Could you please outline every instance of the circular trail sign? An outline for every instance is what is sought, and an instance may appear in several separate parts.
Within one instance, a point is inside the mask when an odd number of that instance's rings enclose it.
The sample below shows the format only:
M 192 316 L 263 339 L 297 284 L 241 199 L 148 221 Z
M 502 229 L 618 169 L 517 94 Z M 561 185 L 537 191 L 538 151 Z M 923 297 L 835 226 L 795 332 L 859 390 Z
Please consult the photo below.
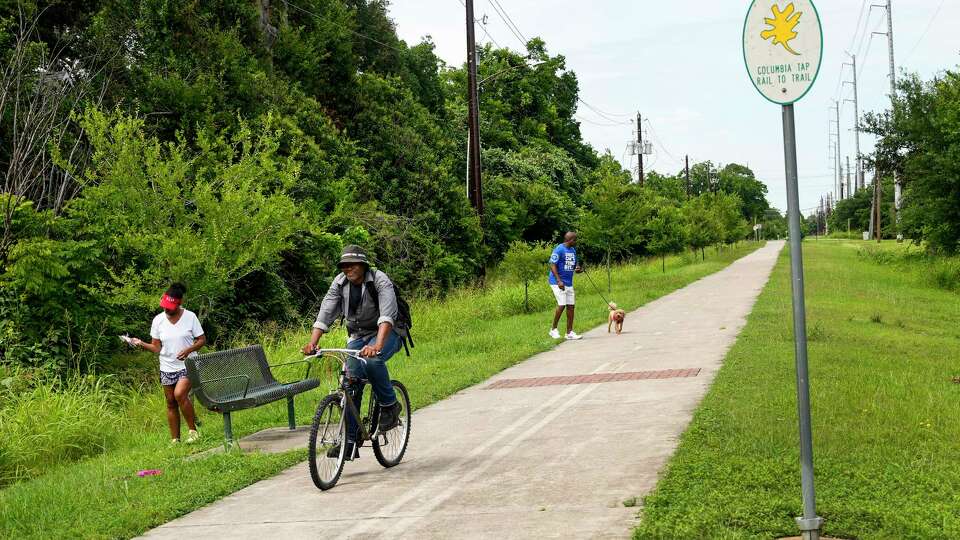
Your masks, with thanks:
M 811 0 L 753 0 L 746 16 L 743 31 L 743 51 L 746 68 L 754 87 L 768 100 L 783 105 L 791 104 L 802 98 L 812 86 L 819 71 L 823 50 L 822 31 L 817 10 Z

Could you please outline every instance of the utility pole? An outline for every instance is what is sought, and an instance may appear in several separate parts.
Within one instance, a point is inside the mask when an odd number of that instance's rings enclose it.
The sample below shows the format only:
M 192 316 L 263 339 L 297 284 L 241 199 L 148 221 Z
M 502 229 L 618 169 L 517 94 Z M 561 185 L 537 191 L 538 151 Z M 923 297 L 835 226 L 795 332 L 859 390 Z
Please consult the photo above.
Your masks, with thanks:
M 639 112 L 637 114 L 637 139 L 638 171 L 638 177 L 639 185 L 642 187 L 644 183 L 644 177 L 643 156 L 644 150 L 642 132 L 641 116 Z
M 852 82 L 844 80 L 844 84 L 852 84 L 853 90 L 853 100 L 848 99 L 844 101 L 853 102 L 854 108 L 855 159 L 856 168 L 853 193 L 864 187 L 860 151 L 859 126 L 858 91 L 857 78 L 857 72 L 856 55 L 850 55 L 852 62 L 843 64 L 852 66 L 853 78 Z
M 855 191 L 851 186 L 851 179 L 850 172 L 851 174 L 849 155 L 846 155 L 846 171 L 847 189 L 848 197 L 852 197 L 852 196 Z
M 830 157 L 834 171 L 834 179 L 835 183 L 834 188 L 834 193 L 838 196 L 839 190 L 840 178 L 838 169 L 839 161 L 836 157 L 837 149 L 837 139 L 839 139 L 839 128 L 838 126 L 836 135 L 833 131 L 834 119 L 828 117 L 828 141 L 831 154 Z M 836 100 L 833 105 L 829 107 L 827 111 L 832 111 L 838 107 Z M 832 138 L 836 136 L 836 139 Z
M 844 179 L 843 166 L 839 156 L 838 156 L 837 160 L 839 164 L 839 175 L 840 181 L 839 179 L 840 192 L 839 197 L 842 201 L 845 197 L 845 183 Z
M 837 129 L 836 154 L 836 158 L 838 165 L 838 179 L 840 190 L 840 200 L 844 200 L 843 179 L 841 157 L 841 147 L 840 142 L 841 138 L 840 109 L 840 103 L 836 101 L 835 102 L 836 123 Z
M 873 34 L 886 35 L 888 44 L 889 72 L 891 111 L 896 97 L 896 82 L 894 52 L 892 14 L 892 4 L 891 0 L 887 0 L 885 5 L 871 5 L 871 10 L 875 7 L 886 9 L 887 21 L 887 33 L 873 32 Z M 902 236 L 899 231 L 900 213 L 902 198 L 902 186 L 900 177 L 895 165 L 892 172 L 894 179 L 894 207 L 895 221 L 897 225 L 897 240 L 902 242 Z
M 687 154 L 685 157 L 685 168 L 686 190 L 686 196 L 688 200 L 690 196 L 690 184 L 689 161 L 689 157 Z
M 479 112 L 477 82 L 477 60 L 474 28 L 475 24 L 474 17 L 473 0 L 465 0 L 467 40 L 468 94 L 468 121 L 469 125 L 468 144 L 468 159 L 470 202 L 482 220 L 484 208 L 483 204 L 480 161 Z

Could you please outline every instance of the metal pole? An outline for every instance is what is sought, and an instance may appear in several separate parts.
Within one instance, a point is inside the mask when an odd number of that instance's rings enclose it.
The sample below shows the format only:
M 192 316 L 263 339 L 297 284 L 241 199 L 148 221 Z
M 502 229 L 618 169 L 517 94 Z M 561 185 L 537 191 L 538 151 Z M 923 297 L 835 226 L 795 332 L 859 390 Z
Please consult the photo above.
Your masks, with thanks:
M 896 83 L 894 53 L 892 15 L 892 4 L 891 0 L 887 0 L 886 4 L 887 16 L 887 30 L 889 61 L 889 75 L 891 91 L 890 95 L 892 107 L 896 94 Z M 894 211 L 896 219 L 897 240 L 902 242 L 902 236 L 899 229 L 900 219 L 900 213 L 902 198 L 902 183 L 898 172 L 895 167 L 893 171 L 894 181 Z
M 808 372 L 804 293 L 804 283 L 798 190 L 798 180 L 794 112 L 793 105 L 784 105 L 782 109 L 785 163 L 791 260 L 791 274 L 797 384 L 797 396 L 800 436 L 801 480 L 803 504 L 803 516 L 796 519 L 804 540 L 819 540 L 823 520 L 816 515 L 812 442 Z
M 856 55 L 851 55 L 853 72 L 853 83 L 854 97 L 853 101 L 855 112 L 855 120 L 854 124 L 855 142 L 856 176 L 855 180 L 856 190 L 864 189 L 862 165 L 860 150 L 859 125 L 858 91 L 857 74 L 857 70 Z
M 842 133 L 840 121 L 840 101 L 835 102 L 836 107 L 835 110 L 836 114 L 837 136 L 836 149 L 839 177 L 838 181 L 840 190 L 840 200 L 844 200 L 843 179 L 842 166 L 840 157 L 841 153 L 841 146 L 840 142 Z
M 466 0 L 465 4 L 466 12 L 468 87 L 468 102 L 469 142 L 468 163 L 470 175 L 470 201 L 481 218 L 483 214 L 483 204 L 480 167 L 479 120 L 478 92 L 477 87 L 477 61 L 474 28 L 474 19 L 473 0 Z
M 846 173 L 847 189 L 848 197 L 853 195 L 855 191 L 851 187 L 851 176 L 850 163 L 849 156 L 846 156 Z
M 638 147 L 637 151 L 639 168 L 638 177 L 639 185 L 642 187 L 644 183 L 643 150 L 643 142 L 642 135 L 641 116 L 639 112 L 637 114 L 637 135 Z

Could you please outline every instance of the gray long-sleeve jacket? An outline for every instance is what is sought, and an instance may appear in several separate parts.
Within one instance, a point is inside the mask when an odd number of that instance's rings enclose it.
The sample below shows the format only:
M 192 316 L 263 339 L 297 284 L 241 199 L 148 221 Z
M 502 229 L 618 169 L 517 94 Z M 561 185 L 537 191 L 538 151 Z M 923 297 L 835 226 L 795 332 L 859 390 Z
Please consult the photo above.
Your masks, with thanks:
M 342 313 L 350 339 L 368 338 L 377 334 L 379 325 L 386 322 L 394 326 L 398 313 L 397 301 L 393 283 L 383 271 L 367 270 L 361 292 L 361 301 L 356 313 L 346 313 L 349 309 L 349 282 L 343 272 L 336 276 L 323 300 L 313 327 L 328 332 L 331 326 Z M 379 310 L 370 292 L 371 287 L 376 288 Z

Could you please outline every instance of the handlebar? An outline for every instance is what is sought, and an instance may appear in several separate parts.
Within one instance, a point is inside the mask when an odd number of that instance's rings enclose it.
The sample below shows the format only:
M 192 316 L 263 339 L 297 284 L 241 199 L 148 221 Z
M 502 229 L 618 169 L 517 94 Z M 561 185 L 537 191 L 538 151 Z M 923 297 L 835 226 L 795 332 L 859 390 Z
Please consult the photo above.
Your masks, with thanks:
M 318 349 L 311 355 L 306 356 L 303 360 L 308 360 L 314 358 L 319 358 L 325 356 L 336 356 L 341 362 L 345 362 L 347 356 L 351 356 L 363 362 L 367 362 L 365 358 L 359 356 L 360 350 L 356 349 L 342 349 L 332 348 L 330 349 Z

